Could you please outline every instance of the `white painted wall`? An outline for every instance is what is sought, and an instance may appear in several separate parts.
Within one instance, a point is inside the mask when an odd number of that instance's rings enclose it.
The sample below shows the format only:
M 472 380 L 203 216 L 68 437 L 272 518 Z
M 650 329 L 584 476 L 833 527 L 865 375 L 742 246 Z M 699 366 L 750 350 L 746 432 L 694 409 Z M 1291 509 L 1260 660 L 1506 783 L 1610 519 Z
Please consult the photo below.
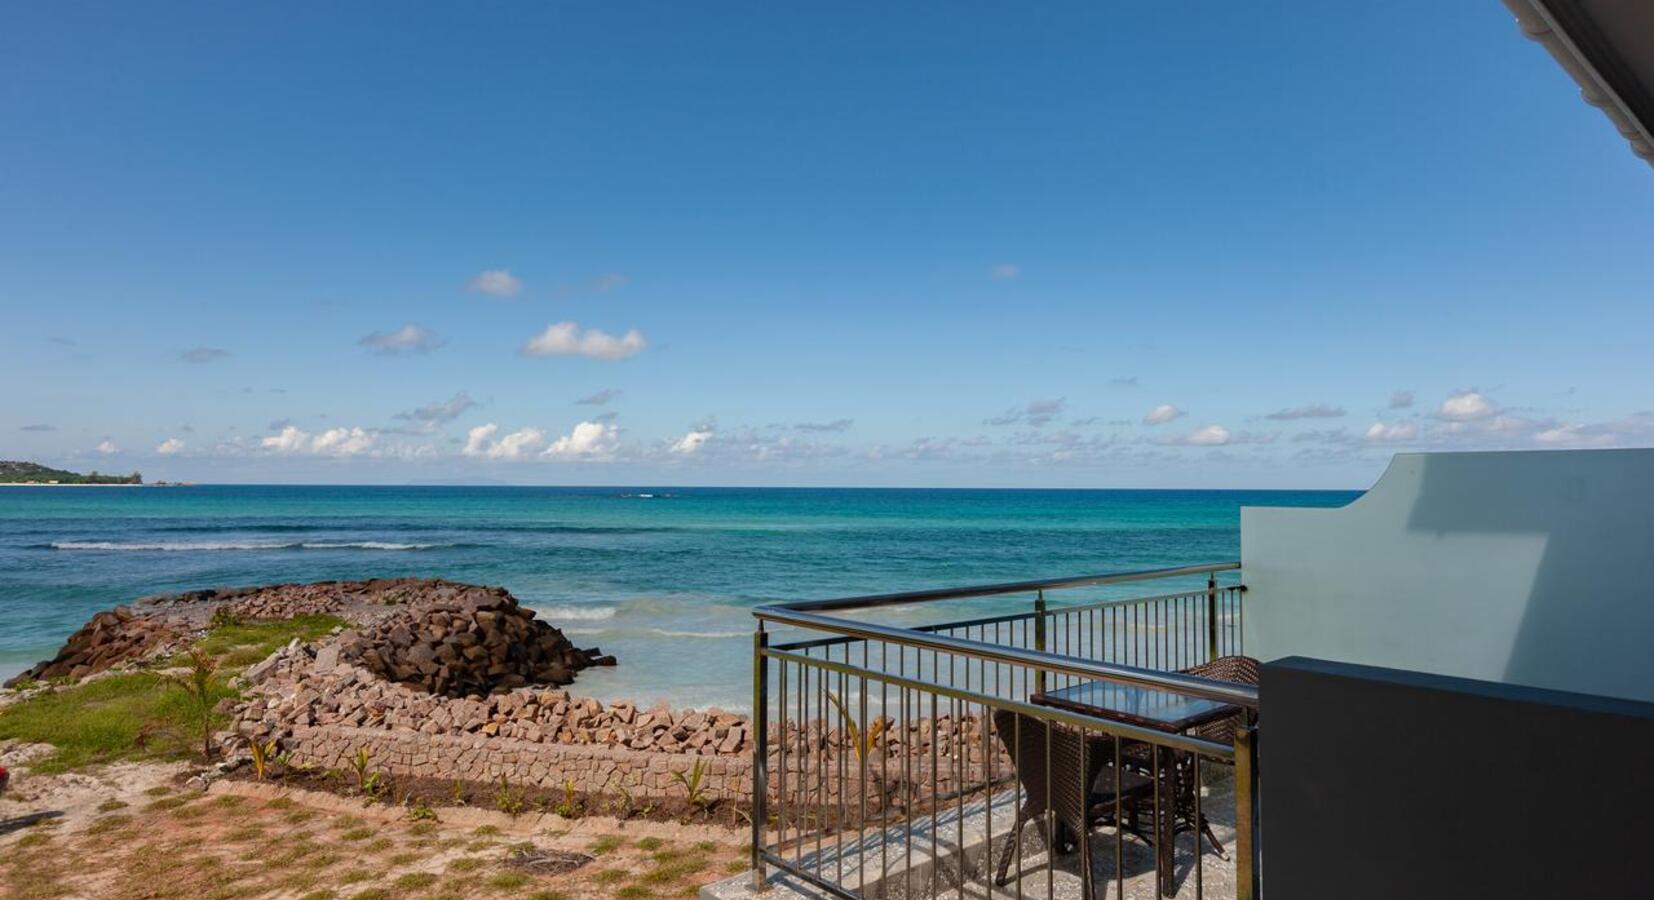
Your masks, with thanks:
M 1246 584 L 1244 642 L 1248 653 L 1265 660 L 1295 655 L 1654 701 L 1654 449 L 1529 452 L 1398 454 L 1372 491 L 1341 509 L 1243 508 L 1242 557 Z

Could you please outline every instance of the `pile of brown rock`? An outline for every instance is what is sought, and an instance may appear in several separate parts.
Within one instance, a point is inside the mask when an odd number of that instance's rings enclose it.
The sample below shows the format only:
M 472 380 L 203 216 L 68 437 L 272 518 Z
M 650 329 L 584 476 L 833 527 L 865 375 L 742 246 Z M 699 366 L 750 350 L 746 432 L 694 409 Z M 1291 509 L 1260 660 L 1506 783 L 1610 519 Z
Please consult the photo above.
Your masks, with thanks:
M 9 688 L 19 683 L 66 676 L 77 679 L 109 668 L 123 661 L 139 658 L 172 648 L 188 635 L 189 629 L 184 623 L 168 617 L 146 615 L 132 607 L 123 606 L 95 614 L 86 625 L 71 635 L 53 658 L 39 663 L 4 683 Z
M 480 696 L 502 693 L 527 685 L 566 685 L 574 681 L 576 671 L 593 665 L 614 665 L 616 660 L 597 649 L 576 649 L 563 633 L 538 619 L 502 588 L 459 587 L 455 592 L 339 637 L 338 659 L 361 666 L 381 677 L 425 692 L 453 697 Z
M 351 664 L 339 651 L 340 644 L 302 645 L 295 643 L 249 671 L 250 699 L 237 710 L 236 731 L 256 739 L 283 738 L 298 728 L 336 726 L 433 735 L 497 737 L 548 745 L 595 745 L 646 751 L 732 757 L 751 751 L 751 726 L 746 717 L 720 710 L 673 710 L 661 704 L 647 710 L 623 701 L 606 706 L 596 699 L 572 697 L 567 691 L 529 687 L 469 697 L 444 696 L 413 686 L 390 682 L 367 666 Z

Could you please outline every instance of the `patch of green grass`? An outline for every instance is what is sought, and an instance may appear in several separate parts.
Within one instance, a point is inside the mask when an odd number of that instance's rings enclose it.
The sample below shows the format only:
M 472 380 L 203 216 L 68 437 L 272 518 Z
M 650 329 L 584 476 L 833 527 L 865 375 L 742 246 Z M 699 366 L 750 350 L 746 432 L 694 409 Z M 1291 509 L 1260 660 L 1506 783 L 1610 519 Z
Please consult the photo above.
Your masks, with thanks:
M 447 866 L 447 870 L 455 872 L 471 872 L 481 867 L 486 863 L 483 859 L 476 857 L 461 857 L 451 860 Z
M 465 844 L 465 849 L 469 852 L 477 852 L 498 846 L 499 841 L 485 840 L 476 840 Z
M 507 871 L 498 873 L 489 878 L 487 882 L 488 886 L 497 890 L 513 890 L 521 887 L 529 882 L 529 876 L 520 872 Z
M 395 879 L 393 883 L 394 887 L 400 890 L 415 890 L 427 887 L 436 883 L 438 878 L 435 874 L 424 872 L 414 872 L 405 874 Z
M 677 883 L 705 868 L 707 864 L 706 858 L 699 856 L 687 856 L 687 857 L 659 860 L 656 866 L 642 876 L 641 881 L 649 884 L 662 885 Z
M 409 864 L 424 858 L 426 854 L 415 852 L 405 852 L 394 854 L 388 858 L 388 863 L 393 866 L 401 866 Z
M 248 825 L 231 830 L 225 834 L 225 839 L 232 842 L 244 842 L 260 840 L 267 834 L 263 827 L 255 825 Z
M 220 659 L 220 665 L 231 670 L 242 668 L 263 660 L 280 647 L 297 637 L 304 641 L 313 641 L 330 633 L 333 628 L 348 624 L 332 615 L 302 615 L 291 619 L 273 620 L 247 620 L 217 624 L 195 646 Z
M 131 816 L 121 815 L 108 815 L 96 820 L 83 831 L 85 835 L 100 835 L 124 829 L 130 825 L 132 821 Z
M 472 831 L 473 835 L 478 837 L 497 836 L 501 834 L 501 830 L 497 826 L 491 825 L 484 825 L 476 828 Z
M 751 867 L 750 861 L 745 859 L 739 859 L 726 862 L 723 868 L 724 875 L 733 875 L 748 871 Z
M 378 852 L 390 849 L 394 845 L 394 841 L 386 837 L 378 837 L 366 845 L 365 849 L 369 851 Z
M 626 838 L 618 835 L 604 835 L 592 843 L 590 850 L 595 855 L 602 855 L 612 852 L 625 844 Z
M 692 844 L 692 849 L 701 853 L 712 853 L 717 851 L 718 845 L 712 841 L 700 841 Z
M 610 884 L 625 880 L 629 877 L 630 871 L 623 869 L 607 869 L 597 872 L 592 876 L 594 881 L 604 884 Z
M 656 896 L 654 891 L 650 888 L 637 885 L 629 885 L 616 891 L 615 896 L 624 900 L 647 900 Z
M 347 871 L 340 875 L 338 880 L 342 884 L 354 884 L 366 881 L 372 881 L 379 877 L 379 873 L 363 868 L 355 868 Z
M 389 900 L 392 896 L 391 891 L 381 888 L 370 888 L 357 893 L 353 896 L 352 900 Z
M 97 808 L 98 812 L 110 812 L 129 807 L 127 803 L 118 799 L 111 798 L 99 804 Z
M 361 826 L 342 832 L 339 836 L 340 839 L 346 841 L 360 841 L 373 837 L 376 832 L 371 827 Z
M 657 850 L 663 846 L 665 842 L 658 838 L 652 837 L 640 838 L 635 845 L 640 849 L 651 852 Z
M 13 847 L 20 849 L 24 849 L 45 844 L 52 840 L 52 835 L 45 832 L 35 831 L 25 835 L 17 840 Z
M 271 809 L 285 810 L 293 808 L 297 805 L 291 797 L 279 797 L 268 802 L 267 807 Z
M 527 900 L 569 900 L 568 895 L 562 893 L 557 891 L 545 890 L 541 890 L 528 895 Z
M 337 892 L 331 889 L 324 888 L 312 891 L 301 896 L 299 900 L 334 900 L 337 896 Z
M 428 821 L 422 821 L 409 826 L 406 830 L 408 834 L 416 836 L 427 836 L 435 833 L 437 829 L 436 823 Z
M 174 789 L 170 786 L 166 785 L 155 785 L 145 790 L 143 793 L 148 796 L 155 797 L 161 797 L 173 793 Z
M 199 752 L 199 720 L 189 697 L 156 674 L 142 672 L 118 675 L 64 688 L 0 709 L 0 738 L 52 744 L 55 752 L 30 764 L 32 771 L 43 774 L 63 773 L 86 765 L 123 759 L 180 758 Z M 222 681 L 216 680 L 211 685 L 211 703 L 239 695 Z M 227 717 L 214 714 L 214 727 L 220 727 Z
M 293 809 L 283 814 L 282 819 L 289 824 L 301 824 L 315 817 L 315 812 L 307 809 Z

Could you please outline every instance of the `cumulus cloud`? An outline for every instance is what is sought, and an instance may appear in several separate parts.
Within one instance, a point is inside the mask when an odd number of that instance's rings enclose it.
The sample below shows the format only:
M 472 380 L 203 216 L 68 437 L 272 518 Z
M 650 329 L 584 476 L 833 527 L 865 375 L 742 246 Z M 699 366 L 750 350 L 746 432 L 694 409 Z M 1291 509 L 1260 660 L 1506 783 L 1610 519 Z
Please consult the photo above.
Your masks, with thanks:
M 366 454 L 374 449 L 379 437 L 378 433 L 359 427 L 337 427 L 313 434 L 293 425 L 286 425 L 275 434 L 263 437 L 259 444 L 260 449 L 273 453 L 294 455 L 303 454 L 344 458 Z
M 621 360 L 641 352 L 647 345 L 645 338 L 637 329 L 630 329 L 622 336 L 616 337 L 598 329 L 582 330 L 576 322 L 565 321 L 548 325 L 545 330 L 529 339 L 520 350 L 522 355 L 539 357 L 576 355 L 605 360 Z
M 792 426 L 795 430 L 814 433 L 835 432 L 846 432 L 853 426 L 853 420 L 848 418 L 842 418 L 826 422 L 802 422 L 796 423 Z
M 1020 265 L 1013 263 L 1002 263 L 991 266 L 987 272 L 992 279 L 1002 281 L 1016 279 L 1022 271 Z
M 468 395 L 467 391 L 460 391 L 447 400 L 430 402 L 411 410 L 397 413 L 392 418 L 435 426 L 452 421 L 477 405 Z
M 384 355 L 397 355 L 407 353 L 425 353 L 441 347 L 445 341 L 423 327 L 413 323 L 408 323 L 392 331 L 374 332 L 359 339 L 358 344 L 376 353 Z
M 1398 390 L 1392 393 L 1389 403 L 1389 409 L 1403 409 L 1410 408 L 1414 405 L 1415 399 L 1414 392 L 1409 390 Z
M 1335 407 L 1323 404 L 1312 404 L 1280 410 L 1268 414 L 1264 417 L 1269 420 L 1284 421 L 1306 419 L 1337 418 L 1346 415 L 1345 410 L 1341 407 Z
M 1230 444 L 1233 436 L 1230 430 L 1222 425 L 1207 425 L 1192 431 L 1183 437 L 1182 442 L 1192 446 L 1218 446 Z
M 119 448 L 111 439 L 105 438 L 95 448 L 96 452 L 106 456 L 119 452 Z
M 711 438 L 716 430 L 711 421 L 695 424 L 690 431 L 674 442 L 669 449 L 671 453 L 683 456 L 696 455 Z
M 509 298 L 518 295 L 523 287 L 523 282 L 505 269 L 485 270 L 468 281 L 466 286 L 469 291 L 500 298 Z
M 1151 410 L 1143 419 L 1143 424 L 1150 425 L 1161 425 L 1183 417 L 1187 414 L 1173 404 L 1162 404 Z
M 540 429 L 528 427 L 507 434 L 495 441 L 488 449 L 486 455 L 494 459 L 517 459 L 530 454 L 545 445 L 545 433 Z
M 559 438 L 546 448 L 543 455 L 548 458 L 568 460 L 594 460 L 607 458 L 612 455 L 618 444 L 618 427 L 612 424 L 588 421 L 582 421 L 567 435 Z
M 173 455 L 178 453 L 185 449 L 185 443 L 181 440 L 177 438 L 170 438 L 158 444 L 154 451 L 161 455 Z
M 1438 418 L 1452 422 L 1468 422 L 1490 417 L 1498 414 L 1499 410 L 1489 398 L 1474 389 L 1455 393 L 1443 401 L 1437 413 Z
M 56 426 L 46 423 L 35 423 L 21 426 L 19 430 L 26 432 L 52 432 L 56 430 Z
M 179 359 L 185 362 L 193 364 L 205 364 L 229 357 L 231 354 L 227 351 L 219 348 L 204 346 L 199 346 L 194 348 L 180 352 Z
M 1419 434 L 1419 428 L 1415 423 L 1407 422 L 1388 422 L 1378 421 L 1371 424 L 1364 434 L 1364 439 L 1370 442 L 1381 443 L 1393 443 L 1410 442 L 1416 440 Z
M 576 405 L 591 405 L 598 406 L 605 405 L 620 396 L 623 392 L 618 389 L 605 388 L 579 400 L 575 401 Z
M 467 438 L 462 453 L 469 456 L 484 456 L 493 436 L 498 431 L 499 427 L 496 423 L 488 423 L 483 425 L 475 426 L 468 431 Z
M 1021 407 L 1013 407 L 1000 415 L 984 420 L 984 424 L 999 426 L 1018 424 L 1024 424 L 1037 428 L 1046 425 L 1061 415 L 1065 408 L 1065 398 L 1051 400 L 1040 400 L 1032 401 Z

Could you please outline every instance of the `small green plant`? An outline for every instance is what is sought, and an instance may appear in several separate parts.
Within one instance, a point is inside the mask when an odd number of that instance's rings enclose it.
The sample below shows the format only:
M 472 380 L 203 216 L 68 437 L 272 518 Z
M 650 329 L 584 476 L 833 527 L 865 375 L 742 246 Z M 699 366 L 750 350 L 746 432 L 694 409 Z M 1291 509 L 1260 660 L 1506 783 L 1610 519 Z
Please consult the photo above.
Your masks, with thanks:
M 208 625 L 212 629 L 241 626 L 243 622 L 242 618 L 238 615 L 228 606 L 221 606 L 215 610 Z
M 192 712 L 198 720 L 201 732 L 203 756 L 210 760 L 212 756 L 212 740 L 213 708 L 215 701 L 213 679 L 217 666 L 215 659 L 199 648 L 192 648 L 188 654 L 188 673 L 183 676 L 172 676 L 168 678 L 168 683 L 184 692 L 189 700 Z
M 591 845 L 590 850 L 593 855 L 604 855 L 614 851 L 624 845 L 625 838 L 618 835 L 605 835 L 600 837 Z
M 450 785 L 450 799 L 451 805 L 460 806 L 466 805 L 466 793 L 465 784 L 462 780 L 454 779 Z
M 525 808 L 523 793 L 512 790 L 506 776 L 502 773 L 499 784 L 494 797 L 496 809 L 514 817 L 520 814 Z
M 843 722 L 858 761 L 865 761 L 872 753 L 878 738 L 888 725 L 890 720 L 881 717 L 875 719 L 871 726 L 864 734 L 844 703 L 833 692 L 828 692 L 827 697 L 838 712 Z
M 270 763 L 276 748 L 275 740 L 261 741 L 254 739 L 249 739 L 249 747 L 256 781 L 261 782 L 265 781 Z
M 706 809 L 710 804 L 704 781 L 706 770 L 703 759 L 697 758 L 688 776 L 679 770 L 671 773 L 674 780 L 684 787 L 688 802 L 693 806 L 700 809 Z
M 438 821 L 438 816 L 434 809 L 422 800 L 409 807 L 408 814 L 411 821 L 425 823 L 433 823 Z
M 636 810 L 635 797 L 631 789 L 623 777 L 617 775 L 609 785 L 613 792 L 613 798 L 610 805 L 611 811 L 616 818 L 623 821 L 631 817 Z
M 358 790 L 365 789 L 372 757 L 371 750 L 365 746 L 360 746 L 350 759 L 350 764 L 356 779 Z
M 556 806 L 553 811 L 560 816 L 567 819 L 579 818 L 583 812 L 583 808 L 576 798 L 572 779 L 565 779 L 563 786 L 563 799 Z

